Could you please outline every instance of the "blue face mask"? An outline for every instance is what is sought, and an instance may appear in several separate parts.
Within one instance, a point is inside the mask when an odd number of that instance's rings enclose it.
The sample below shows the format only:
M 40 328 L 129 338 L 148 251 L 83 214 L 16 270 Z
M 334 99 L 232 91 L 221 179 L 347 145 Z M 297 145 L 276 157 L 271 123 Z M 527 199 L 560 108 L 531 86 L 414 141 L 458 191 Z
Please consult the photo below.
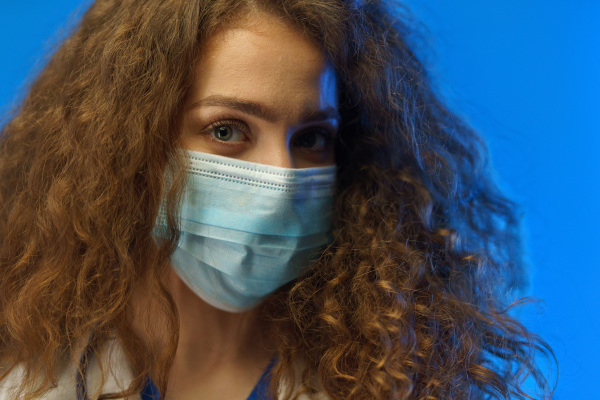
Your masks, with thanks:
M 171 258 L 173 268 L 186 285 L 207 303 L 225 311 L 239 312 L 251 309 L 278 288 L 296 278 L 307 268 L 310 261 L 318 256 L 323 247 L 331 241 L 331 216 L 335 183 L 336 166 L 301 169 L 281 168 L 209 154 L 189 151 L 189 180 L 182 200 L 181 217 L 181 237 L 177 248 Z

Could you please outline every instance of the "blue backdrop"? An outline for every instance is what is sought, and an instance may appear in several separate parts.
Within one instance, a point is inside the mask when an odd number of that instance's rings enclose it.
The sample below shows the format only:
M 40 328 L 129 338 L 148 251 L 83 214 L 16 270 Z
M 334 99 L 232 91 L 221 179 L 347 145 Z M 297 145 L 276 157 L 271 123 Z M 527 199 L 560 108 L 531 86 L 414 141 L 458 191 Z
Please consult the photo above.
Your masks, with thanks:
M 597 384 L 600 380 L 600 351 L 599 284 L 600 278 L 599 241 L 600 168 L 597 153 L 600 140 L 600 2 L 589 0 L 569 2 L 554 0 L 427 1 L 409 0 L 415 12 L 428 28 L 433 53 L 428 52 L 432 74 L 455 110 L 464 116 L 487 137 L 499 181 L 506 191 L 523 206 L 529 258 L 533 275 L 531 295 L 545 301 L 544 309 L 523 315 L 528 325 L 552 345 L 560 364 L 560 378 L 555 399 L 599 399 Z M 85 5 L 81 1 L 63 0 L 59 3 L 39 0 L 0 1 L 0 112 L 7 111 L 43 62 L 44 57 Z
M 599 259 L 600 191 L 600 40 L 600 1 L 519 0 L 455 0 L 451 2 L 436 0 L 423 1 L 411 0 L 413 9 L 429 27 L 436 54 L 433 58 L 434 73 L 456 109 L 487 137 L 500 185 L 523 206 L 528 255 L 532 271 L 531 295 L 546 302 L 541 311 L 533 309 L 524 317 L 528 325 L 551 344 L 559 361 L 560 373 L 555 399 L 599 399 L 597 384 L 600 380 L 600 346 L 598 342 L 600 331 Z

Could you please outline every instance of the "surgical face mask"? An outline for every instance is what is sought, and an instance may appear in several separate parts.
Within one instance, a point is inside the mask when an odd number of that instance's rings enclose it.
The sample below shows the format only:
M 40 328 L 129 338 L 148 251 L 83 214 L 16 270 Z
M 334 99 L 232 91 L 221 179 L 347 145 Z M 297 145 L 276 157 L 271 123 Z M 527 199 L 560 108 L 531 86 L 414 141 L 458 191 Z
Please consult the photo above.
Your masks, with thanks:
M 323 247 L 331 241 L 331 223 L 336 167 L 332 166 L 302 169 L 289 169 L 260 164 L 209 154 L 189 151 L 189 180 L 182 200 L 181 215 L 181 234 L 178 246 L 171 258 L 172 267 L 185 284 L 202 299 L 213 306 L 226 311 L 239 312 L 253 308 L 267 296 L 283 285 L 298 277 L 319 254 Z

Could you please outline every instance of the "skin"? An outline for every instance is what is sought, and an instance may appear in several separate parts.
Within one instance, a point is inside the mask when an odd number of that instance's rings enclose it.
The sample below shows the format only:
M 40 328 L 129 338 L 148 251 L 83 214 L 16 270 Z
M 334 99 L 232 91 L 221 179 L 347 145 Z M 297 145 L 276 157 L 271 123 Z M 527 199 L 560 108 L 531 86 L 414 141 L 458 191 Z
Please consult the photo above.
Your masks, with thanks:
M 285 24 L 279 18 L 263 13 L 258 13 L 218 31 L 206 44 L 197 67 L 197 73 L 182 114 L 181 140 L 184 148 L 280 167 L 302 168 L 334 164 L 333 139 L 337 132 L 339 121 L 335 73 L 318 46 L 293 27 Z M 214 308 L 198 297 L 171 271 L 168 283 L 180 314 L 180 340 L 170 377 L 168 399 L 245 400 L 275 353 L 266 346 L 265 328 L 257 323 L 255 310 L 239 313 L 231 313 Z
M 237 27 L 219 31 L 207 44 L 200 60 L 192 89 L 185 106 L 181 136 L 184 147 L 192 150 L 231 157 L 258 163 L 290 168 L 302 168 L 334 164 L 332 140 L 338 129 L 337 95 L 334 70 L 325 60 L 321 50 L 299 32 L 267 14 L 259 14 L 258 18 L 240 22 Z M 225 132 L 231 137 L 227 140 L 218 135 Z

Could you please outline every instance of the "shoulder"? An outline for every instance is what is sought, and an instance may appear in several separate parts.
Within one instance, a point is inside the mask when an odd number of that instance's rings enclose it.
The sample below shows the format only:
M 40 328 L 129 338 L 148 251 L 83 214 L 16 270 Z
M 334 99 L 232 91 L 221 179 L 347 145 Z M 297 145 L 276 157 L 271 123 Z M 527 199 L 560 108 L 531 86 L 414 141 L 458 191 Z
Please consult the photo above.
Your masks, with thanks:
M 56 386 L 39 398 L 39 400 L 77 400 L 76 387 L 76 381 L 74 371 L 70 371 L 66 368 L 60 372 L 58 381 Z M 18 400 L 22 398 L 19 394 L 19 388 L 24 377 L 25 371 L 23 366 L 17 365 L 10 373 L 7 377 L 0 382 L 0 400 Z
M 106 343 L 99 361 L 96 357 L 90 361 L 86 376 L 88 399 L 95 399 L 102 394 L 120 392 L 127 388 L 133 379 L 133 375 L 123 350 L 117 340 Z M 77 369 L 73 366 L 65 368 L 59 372 L 57 384 L 42 396 L 38 400 L 77 400 Z M 17 366 L 4 380 L 0 381 L 0 400 L 20 400 L 18 389 L 23 379 L 24 371 L 23 366 Z M 140 395 L 126 399 L 129 400 L 140 400 Z M 101 383 L 105 379 L 104 385 Z
M 305 363 L 301 358 L 294 364 L 295 376 L 295 386 L 292 391 L 292 397 L 296 400 L 330 400 L 330 397 L 327 396 L 321 388 L 321 385 L 317 382 L 312 382 L 321 390 L 317 393 L 310 395 L 306 393 L 297 394 L 301 392 L 300 383 L 302 380 L 302 375 L 305 367 Z M 287 394 L 290 390 L 290 385 L 286 382 L 282 382 L 279 394 Z M 298 397 L 294 397 L 295 394 Z

